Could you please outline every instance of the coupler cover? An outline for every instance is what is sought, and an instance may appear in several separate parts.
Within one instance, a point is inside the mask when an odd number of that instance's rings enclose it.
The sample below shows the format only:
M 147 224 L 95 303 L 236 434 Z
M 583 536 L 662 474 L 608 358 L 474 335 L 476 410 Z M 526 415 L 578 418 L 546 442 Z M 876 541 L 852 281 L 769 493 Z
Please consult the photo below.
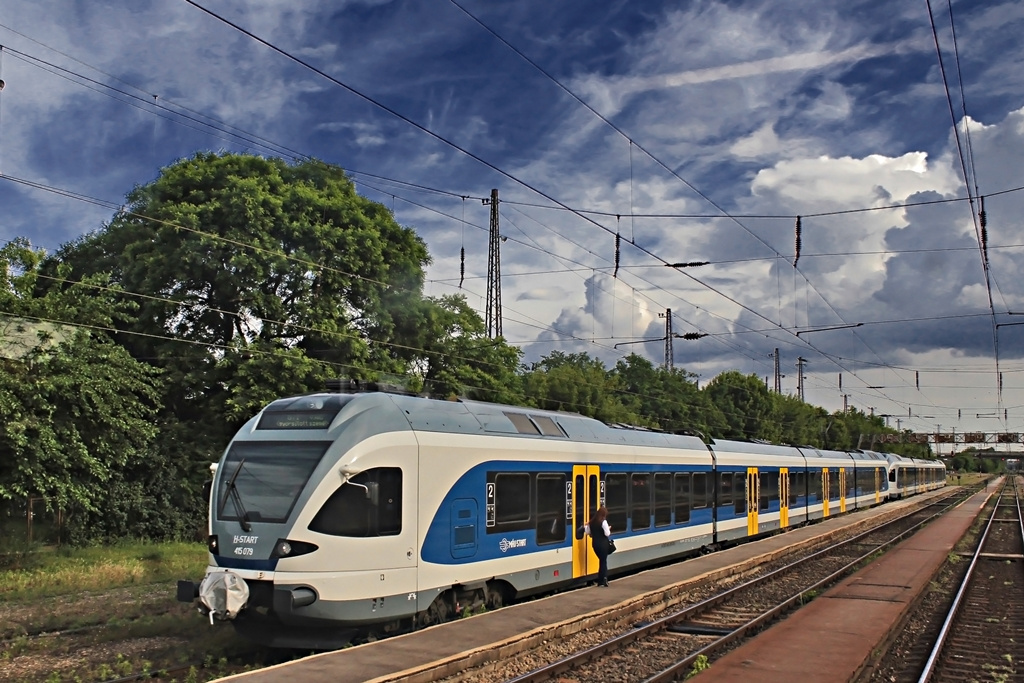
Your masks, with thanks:
M 209 572 L 201 582 L 199 588 L 199 600 L 209 615 L 212 623 L 213 619 L 226 620 L 234 619 L 240 611 L 246 607 L 249 596 L 249 587 L 243 578 L 231 571 Z

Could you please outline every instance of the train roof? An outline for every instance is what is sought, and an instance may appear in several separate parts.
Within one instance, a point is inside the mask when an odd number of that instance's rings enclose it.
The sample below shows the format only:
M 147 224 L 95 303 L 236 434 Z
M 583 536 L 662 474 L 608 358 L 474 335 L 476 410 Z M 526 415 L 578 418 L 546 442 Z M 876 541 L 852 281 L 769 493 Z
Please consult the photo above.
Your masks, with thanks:
M 492 434 L 601 443 L 708 450 L 703 440 L 696 436 L 675 434 L 639 427 L 607 424 L 595 419 L 572 413 L 467 400 L 448 401 L 383 392 L 343 393 L 325 393 L 280 398 L 266 406 L 256 418 L 252 430 L 274 429 L 298 429 L 331 431 L 356 414 L 371 410 L 376 410 L 377 429 L 381 432 L 407 430 L 467 434 Z

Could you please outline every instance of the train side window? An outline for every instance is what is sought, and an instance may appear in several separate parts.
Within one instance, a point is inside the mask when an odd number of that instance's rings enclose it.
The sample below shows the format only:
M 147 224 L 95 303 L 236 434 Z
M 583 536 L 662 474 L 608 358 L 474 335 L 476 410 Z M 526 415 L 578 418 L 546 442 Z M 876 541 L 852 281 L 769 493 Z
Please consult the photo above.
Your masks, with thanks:
M 655 481 L 654 496 L 655 500 L 654 521 L 656 527 L 667 526 L 672 523 L 672 474 L 665 472 L 655 473 Z
M 811 502 L 822 502 L 823 485 L 824 469 L 816 468 L 809 472 L 809 481 Z
M 651 527 L 651 474 L 631 474 L 631 530 L 646 529 Z
M 682 524 L 688 522 L 690 518 L 690 484 L 691 482 L 689 473 L 677 473 L 674 475 L 675 519 L 675 524 Z
M 499 473 L 494 476 L 495 492 L 495 521 L 497 526 L 526 522 L 530 520 L 531 498 L 530 483 L 531 476 L 527 473 Z
M 741 472 L 737 472 L 733 474 L 733 486 L 734 504 L 733 508 L 734 514 L 746 514 L 746 501 L 745 497 L 746 491 L 746 474 Z
M 338 488 L 323 505 L 309 525 L 309 530 L 335 536 L 362 537 L 397 535 L 402 531 L 402 476 L 400 468 L 375 468 L 360 473 Z M 371 490 L 375 491 L 375 496 L 368 495 Z
M 707 474 L 702 472 L 693 474 L 692 487 L 692 508 L 697 509 L 707 507 Z
M 788 471 L 788 497 L 787 506 L 796 506 L 798 502 L 799 490 L 798 485 L 799 473 L 792 470 Z
M 537 518 L 536 531 L 538 545 L 565 542 L 566 534 L 565 496 L 566 486 L 566 478 L 564 474 L 541 473 L 537 475 Z
M 719 474 L 719 486 L 717 506 L 729 506 L 733 504 L 733 496 L 732 477 L 731 473 L 723 473 Z
M 629 482 L 626 473 L 611 473 L 605 475 L 606 490 L 605 495 L 605 504 L 608 511 L 607 521 L 611 527 L 613 534 L 625 532 L 627 528 L 628 516 L 628 488 Z
M 769 505 L 771 498 L 772 486 L 772 482 L 775 478 L 774 473 L 764 472 L 759 473 L 759 500 L 758 507 L 759 511 L 764 511 L 769 509 Z

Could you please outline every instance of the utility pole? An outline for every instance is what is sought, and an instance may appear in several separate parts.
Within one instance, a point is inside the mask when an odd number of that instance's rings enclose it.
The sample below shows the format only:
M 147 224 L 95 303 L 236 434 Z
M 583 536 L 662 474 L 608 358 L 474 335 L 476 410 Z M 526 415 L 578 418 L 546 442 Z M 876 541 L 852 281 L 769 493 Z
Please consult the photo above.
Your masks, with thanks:
M 669 370 L 674 369 L 673 337 L 671 308 L 669 308 L 663 313 L 658 315 L 666 320 L 665 327 L 666 332 L 665 343 L 665 354 L 664 367 Z
M 777 394 L 781 393 L 781 385 L 780 362 L 779 349 L 775 348 L 773 353 L 768 354 L 769 356 L 774 358 L 774 390 Z
M 849 395 L 847 394 L 843 394 L 843 400 L 844 398 L 843 407 L 843 411 L 844 413 L 848 412 L 848 399 Z
M 808 363 L 808 361 L 802 357 L 798 357 L 796 365 L 798 372 L 798 397 L 802 402 L 804 399 L 804 392 L 803 371 L 804 365 Z
M 490 219 L 487 288 L 486 311 L 485 317 L 488 337 L 493 339 L 502 335 L 500 268 L 500 241 L 498 203 L 498 189 L 492 189 L 490 199 L 484 199 L 482 203 L 490 205 Z

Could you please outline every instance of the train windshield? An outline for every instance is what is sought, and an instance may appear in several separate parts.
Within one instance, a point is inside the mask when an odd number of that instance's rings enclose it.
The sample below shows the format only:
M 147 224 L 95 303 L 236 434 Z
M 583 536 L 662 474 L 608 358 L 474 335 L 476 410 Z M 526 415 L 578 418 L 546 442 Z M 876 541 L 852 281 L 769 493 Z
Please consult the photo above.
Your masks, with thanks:
M 283 523 L 287 520 L 298 497 L 315 468 L 331 443 L 318 441 L 262 442 L 241 442 L 232 443 L 223 464 L 218 469 L 218 498 L 214 508 L 220 521 L 240 521 L 244 527 L 250 522 Z

